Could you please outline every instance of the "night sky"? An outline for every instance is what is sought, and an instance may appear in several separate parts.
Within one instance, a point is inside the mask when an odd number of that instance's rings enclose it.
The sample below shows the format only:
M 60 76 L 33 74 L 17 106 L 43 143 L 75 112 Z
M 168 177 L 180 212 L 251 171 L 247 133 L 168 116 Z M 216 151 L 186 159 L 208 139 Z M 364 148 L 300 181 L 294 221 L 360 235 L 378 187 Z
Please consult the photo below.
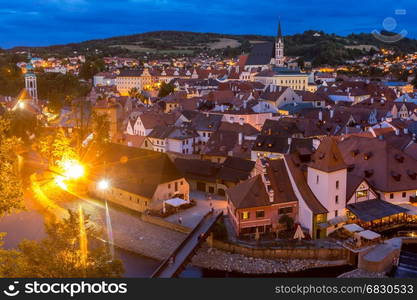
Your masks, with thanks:
M 275 35 L 278 19 L 281 18 L 284 35 L 297 33 L 312 29 L 344 35 L 354 32 L 370 32 L 375 29 L 380 30 L 385 19 L 391 17 L 397 21 L 397 27 L 391 31 L 399 32 L 404 29 L 408 31 L 408 37 L 417 37 L 417 0 L 364 0 L 358 1 L 340 0 L 207 0 L 0 0 L 0 47 L 7 48 L 15 46 L 37 46 L 58 44 L 158 30 L 180 30 L 204 32 Z M 406 14 L 396 14 L 395 9 L 406 10 Z M 387 24 L 393 25 L 391 18 Z

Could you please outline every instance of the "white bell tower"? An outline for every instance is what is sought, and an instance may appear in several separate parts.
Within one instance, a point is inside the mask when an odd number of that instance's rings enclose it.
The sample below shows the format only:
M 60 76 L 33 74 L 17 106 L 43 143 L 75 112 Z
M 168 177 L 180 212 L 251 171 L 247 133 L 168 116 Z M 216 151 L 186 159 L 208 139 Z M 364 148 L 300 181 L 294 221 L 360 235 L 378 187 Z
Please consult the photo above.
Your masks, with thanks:
M 31 61 L 32 57 L 31 58 L 30 52 L 28 56 L 29 61 L 27 65 L 26 64 L 25 83 L 25 87 L 28 93 L 31 97 L 33 101 L 37 104 L 38 99 L 37 88 L 37 82 L 36 75 L 34 72 L 34 67 Z
M 279 21 L 278 27 L 278 31 L 275 43 L 275 65 L 278 67 L 283 67 L 284 65 L 284 43 L 282 34 L 281 25 Z

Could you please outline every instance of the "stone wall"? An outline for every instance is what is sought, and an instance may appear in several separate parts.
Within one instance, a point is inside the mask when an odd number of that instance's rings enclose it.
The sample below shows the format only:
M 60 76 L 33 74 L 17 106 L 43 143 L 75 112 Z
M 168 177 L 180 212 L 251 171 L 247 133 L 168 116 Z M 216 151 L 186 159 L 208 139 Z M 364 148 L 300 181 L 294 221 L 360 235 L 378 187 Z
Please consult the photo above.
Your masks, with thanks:
M 141 217 L 142 221 L 146 222 L 163 227 L 176 231 L 188 234 L 193 230 L 190 228 L 182 225 L 169 222 L 161 218 L 157 217 L 150 216 L 143 213 Z
M 348 260 L 349 252 L 347 249 L 341 248 L 291 248 L 285 249 L 263 248 L 248 247 L 243 245 L 233 244 L 213 239 L 212 243 L 212 247 L 223 250 L 229 252 L 258 258 L 275 259 L 307 259 L 330 260 Z

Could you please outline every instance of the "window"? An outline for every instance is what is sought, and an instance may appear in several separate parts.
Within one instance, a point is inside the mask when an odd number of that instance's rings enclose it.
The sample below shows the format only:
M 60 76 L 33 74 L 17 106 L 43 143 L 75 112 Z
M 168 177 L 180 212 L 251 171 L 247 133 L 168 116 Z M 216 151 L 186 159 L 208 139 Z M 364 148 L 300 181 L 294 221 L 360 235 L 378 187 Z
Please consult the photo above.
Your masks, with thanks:
M 241 219 L 246 220 L 250 218 L 250 213 L 246 211 L 244 212 L 242 212 L 241 215 Z
M 171 188 L 171 184 L 168 184 L 168 188 L 170 189 Z
M 283 214 L 291 213 L 293 210 L 293 208 L 291 207 L 282 207 L 284 208 L 280 208 L 278 212 L 280 215 Z
M 339 181 L 337 179 L 336 184 L 336 189 L 339 189 Z
M 259 210 L 257 211 L 256 212 L 256 218 L 262 218 L 266 215 L 265 214 L 264 210 Z
M 316 184 L 320 183 L 319 182 L 319 175 L 317 175 L 316 180 Z
M 402 197 L 405 198 L 406 196 L 406 192 L 402 192 Z
M 338 204 L 339 200 L 339 198 L 337 194 L 335 197 L 335 203 Z
M 338 215 L 338 210 L 335 210 L 335 217 L 339 216 Z
M 368 193 L 368 190 L 364 190 L 362 191 L 357 191 L 356 194 L 356 198 L 367 197 Z
M 394 194 L 392 193 L 390 193 L 390 199 L 393 199 L 394 198 Z

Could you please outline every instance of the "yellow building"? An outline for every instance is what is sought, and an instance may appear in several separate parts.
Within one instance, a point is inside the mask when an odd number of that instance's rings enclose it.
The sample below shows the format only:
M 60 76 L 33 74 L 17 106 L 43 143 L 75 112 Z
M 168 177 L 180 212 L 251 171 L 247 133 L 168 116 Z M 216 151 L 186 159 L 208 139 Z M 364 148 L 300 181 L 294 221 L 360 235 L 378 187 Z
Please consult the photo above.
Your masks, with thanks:
M 274 84 L 273 85 L 289 87 L 295 90 L 309 90 L 308 81 L 308 75 L 299 71 L 298 69 L 280 68 L 274 68 L 262 71 L 255 76 L 255 80 L 266 85 Z

